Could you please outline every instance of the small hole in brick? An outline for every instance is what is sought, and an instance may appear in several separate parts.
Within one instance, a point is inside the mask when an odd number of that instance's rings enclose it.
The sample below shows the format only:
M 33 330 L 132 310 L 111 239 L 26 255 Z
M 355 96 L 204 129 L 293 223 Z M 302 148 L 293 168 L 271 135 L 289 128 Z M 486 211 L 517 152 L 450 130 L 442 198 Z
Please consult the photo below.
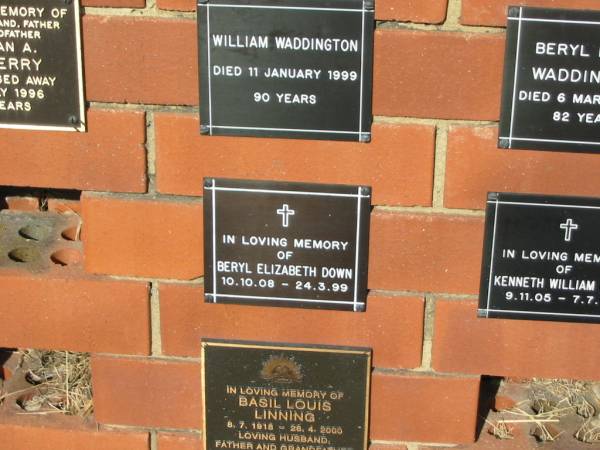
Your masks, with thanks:
M 64 230 L 61 234 L 62 238 L 69 241 L 79 241 L 80 227 L 75 226 L 77 227 L 72 227 Z
M 35 224 L 31 224 L 24 227 L 19 230 L 19 235 L 27 239 L 38 241 L 42 240 L 46 238 L 50 235 L 51 231 L 50 227 Z
M 19 360 L 14 359 L 11 366 L 13 373 L 11 381 L 4 384 L 3 391 L 5 402 L 4 407 L 8 401 L 14 402 L 20 409 L 14 409 L 16 414 L 38 414 L 63 413 L 67 415 L 86 417 L 93 413 L 93 400 L 92 396 L 90 359 L 89 354 L 60 351 L 52 351 L 29 349 L 24 349 L 13 353 Z
M 44 405 L 43 397 L 40 396 L 33 392 L 32 392 L 19 396 L 16 400 L 16 404 L 23 409 L 29 412 L 39 411 Z
M 32 262 L 36 260 L 40 257 L 39 251 L 35 249 L 31 248 L 17 248 L 12 250 L 8 253 L 8 257 L 12 260 L 16 262 L 23 263 L 27 263 Z
M 64 266 L 75 264 L 81 262 L 81 254 L 79 251 L 72 249 L 62 249 L 53 253 L 50 258 L 56 264 Z

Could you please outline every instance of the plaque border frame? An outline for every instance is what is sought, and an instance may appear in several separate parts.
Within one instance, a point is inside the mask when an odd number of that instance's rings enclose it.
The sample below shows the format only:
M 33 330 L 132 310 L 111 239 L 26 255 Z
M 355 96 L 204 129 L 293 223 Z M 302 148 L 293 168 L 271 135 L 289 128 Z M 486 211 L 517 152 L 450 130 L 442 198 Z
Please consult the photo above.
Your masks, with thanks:
M 263 301 L 267 302 L 274 301 L 273 306 L 289 307 L 288 303 L 297 303 L 299 306 L 303 304 L 344 305 L 352 306 L 352 312 L 363 312 L 366 308 L 366 293 L 364 301 L 359 301 L 358 289 L 360 284 L 365 284 L 365 293 L 368 289 L 367 283 L 368 273 L 368 248 L 365 257 L 365 276 L 359 271 L 360 265 L 360 244 L 363 239 L 364 230 L 361 231 L 361 220 L 364 213 L 362 206 L 363 199 L 369 199 L 369 204 L 372 196 L 370 187 L 362 186 L 356 186 L 358 193 L 352 194 L 313 191 L 296 191 L 277 189 L 242 188 L 220 187 L 216 186 L 216 180 L 224 181 L 262 183 L 280 183 L 292 185 L 299 183 L 280 181 L 256 180 L 243 180 L 211 177 L 204 179 L 204 189 L 211 191 L 210 197 L 212 221 L 210 225 L 212 277 L 212 292 L 204 292 L 206 302 L 218 304 L 217 297 L 236 299 L 244 298 L 249 301 L 248 305 L 252 305 L 251 301 Z M 303 195 L 326 196 L 353 198 L 357 198 L 356 213 L 356 227 L 355 244 L 353 300 L 325 300 L 287 297 L 250 296 L 229 294 L 219 294 L 216 289 L 217 276 L 216 271 L 217 264 L 216 251 L 216 191 L 230 191 L 253 192 L 272 194 Z M 367 233 L 367 241 L 370 230 L 370 222 L 366 219 Z M 338 186 L 355 187 L 351 185 L 336 185 Z M 204 237 L 207 235 L 205 222 Z M 285 304 L 278 305 L 278 300 Z M 235 302 L 237 304 L 246 305 L 245 303 Z M 206 272 L 205 274 L 205 288 L 206 286 Z M 204 193 L 204 198 L 208 197 Z
M 206 23 L 202 23 L 205 27 L 207 44 L 206 53 L 208 69 L 207 83 L 208 91 L 208 123 L 200 123 L 201 133 L 213 136 L 213 129 L 229 130 L 242 136 L 255 137 L 265 137 L 260 135 L 243 135 L 243 131 L 251 131 L 269 133 L 306 133 L 306 136 L 300 136 L 301 139 L 316 139 L 309 134 L 325 134 L 329 133 L 339 135 L 356 136 L 358 142 L 371 142 L 371 125 L 368 131 L 362 131 L 364 125 L 368 122 L 372 123 L 372 88 L 373 78 L 372 74 L 365 76 L 365 69 L 372 72 L 374 54 L 372 48 L 369 61 L 365 61 L 366 28 L 369 20 L 374 20 L 374 0 L 362 0 L 362 8 L 345 8 L 294 6 L 236 4 L 224 3 L 211 3 L 211 0 L 197 0 L 197 27 L 201 16 L 199 12 L 201 7 L 206 7 Z M 213 125 L 212 115 L 211 70 L 210 21 L 210 6 L 215 7 L 270 9 L 339 12 L 357 12 L 362 14 L 361 23 L 361 62 L 359 100 L 359 122 L 358 131 L 351 131 L 316 129 L 264 127 L 244 127 L 232 125 Z M 365 92 L 369 86 L 364 85 L 371 80 L 371 111 L 365 111 L 364 102 Z M 291 138 L 289 136 L 267 135 L 268 137 Z M 373 33 L 370 39 L 371 45 L 375 42 Z M 199 58 L 202 59 L 202 50 L 198 49 Z M 371 14 L 370 18 L 366 18 L 366 14 Z M 368 62 L 370 67 L 365 67 Z
M 0 122 L 0 129 L 34 130 L 39 131 L 57 131 L 80 132 L 85 132 L 87 123 L 85 111 L 84 77 L 83 68 L 83 56 L 82 41 L 81 18 L 81 11 L 80 0 L 73 0 L 74 9 L 75 31 L 76 57 L 77 75 L 78 81 L 77 86 L 78 90 L 79 108 L 79 121 L 71 126 L 48 125 L 13 124 Z
M 491 298 L 491 285 L 493 277 L 493 270 L 495 242 L 499 206 L 503 204 L 508 205 L 524 206 L 569 208 L 580 209 L 593 209 L 600 210 L 600 205 L 592 205 L 568 204 L 569 201 L 576 202 L 577 200 L 590 202 L 596 199 L 586 197 L 548 196 L 554 200 L 561 197 L 565 199 L 564 203 L 549 202 L 545 203 L 539 201 L 525 202 L 510 200 L 502 200 L 498 198 L 507 195 L 511 196 L 516 194 L 510 193 L 489 192 L 486 204 L 488 208 L 493 204 L 494 214 L 488 216 L 486 209 L 484 243 L 482 269 L 477 316 L 481 318 L 495 318 L 504 319 L 519 318 L 532 320 L 554 320 L 566 318 L 580 319 L 569 321 L 575 323 L 600 323 L 600 314 L 584 314 L 538 311 L 526 311 L 490 308 Z M 545 196 L 538 194 L 526 194 L 518 193 L 519 196 L 524 195 L 540 198 Z M 485 308 L 482 307 L 481 302 L 483 292 L 486 296 Z M 491 235 L 487 234 L 488 226 L 493 226 Z M 534 319 L 529 319 L 528 316 L 534 316 Z M 487 280 L 485 274 L 489 276 Z M 486 280 L 487 284 L 482 283 Z
M 372 364 L 373 356 L 371 348 L 365 347 L 337 346 L 313 344 L 274 343 L 255 341 L 247 341 L 206 338 L 201 338 L 201 377 L 202 409 L 203 413 L 202 420 L 202 438 L 204 449 L 208 449 L 207 442 L 207 427 L 206 423 L 207 419 L 206 408 L 206 360 L 205 349 L 210 346 L 217 347 L 228 347 L 262 349 L 269 350 L 320 352 L 365 355 L 367 359 L 366 375 L 365 380 L 365 414 L 363 448 L 362 450 L 367 450 L 369 442 L 369 433 L 372 374 L 373 369 Z
M 513 129 L 516 106 L 517 102 L 516 95 L 518 84 L 520 41 L 523 22 L 542 23 L 558 23 L 592 25 L 600 26 L 600 20 L 594 21 L 559 19 L 552 19 L 536 17 L 523 17 L 524 10 L 531 11 L 539 10 L 572 11 L 564 8 L 549 8 L 531 7 L 525 5 L 521 6 L 508 6 L 507 22 L 518 22 L 516 41 L 511 35 L 507 33 L 504 76 L 501 99 L 501 109 L 498 142 L 498 148 L 507 149 L 529 149 L 527 146 L 514 147 L 512 141 L 537 143 L 546 146 L 566 144 L 575 145 L 579 147 L 574 149 L 548 147 L 530 149 L 536 150 L 578 152 L 591 152 L 600 151 L 600 140 L 596 141 L 563 140 L 555 139 L 517 137 L 513 136 Z M 515 46 L 515 58 L 507 65 L 508 50 Z M 504 113 L 508 116 L 508 123 L 503 126 Z M 600 13 L 599 11 L 576 10 L 581 13 L 590 12 Z M 512 96 L 507 95 L 512 92 Z

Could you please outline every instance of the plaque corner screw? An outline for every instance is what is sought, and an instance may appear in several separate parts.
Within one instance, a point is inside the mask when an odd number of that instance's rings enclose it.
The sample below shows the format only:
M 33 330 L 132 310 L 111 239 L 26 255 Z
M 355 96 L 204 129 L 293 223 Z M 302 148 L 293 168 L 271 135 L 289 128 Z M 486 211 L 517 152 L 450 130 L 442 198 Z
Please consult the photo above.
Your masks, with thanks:
M 209 134 L 210 134 L 210 128 L 209 126 L 205 124 L 201 124 L 200 127 L 200 134 L 204 135 Z
M 213 179 L 211 178 L 204 178 L 204 187 L 212 187 L 213 181 Z
M 373 10 L 374 8 L 374 0 L 363 0 L 363 8 L 366 10 Z
M 495 201 L 499 199 L 499 193 L 497 192 L 488 192 L 488 196 L 487 196 L 489 201 Z
M 68 120 L 69 123 L 73 125 L 78 125 L 80 122 L 78 118 L 74 115 L 69 115 L 67 120 Z
M 360 191 L 361 195 L 371 195 L 371 187 L 367 186 L 362 186 L 361 188 L 360 186 Z
M 371 133 L 369 132 L 365 133 L 360 133 L 359 137 L 359 141 L 363 143 L 369 143 L 371 140 Z
M 508 8 L 508 17 L 519 17 L 520 13 L 520 7 L 518 7 L 512 6 Z
M 215 297 L 211 294 L 206 294 L 204 295 L 205 301 L 209 302 L 213 302 L 214 298 Z
M 509 149 L 510 147 L 510 140 L 508 139 L 506 139 L 502 138 L 504 139 L 499 139 L 498 143 L 498 147 L 504 149 Z

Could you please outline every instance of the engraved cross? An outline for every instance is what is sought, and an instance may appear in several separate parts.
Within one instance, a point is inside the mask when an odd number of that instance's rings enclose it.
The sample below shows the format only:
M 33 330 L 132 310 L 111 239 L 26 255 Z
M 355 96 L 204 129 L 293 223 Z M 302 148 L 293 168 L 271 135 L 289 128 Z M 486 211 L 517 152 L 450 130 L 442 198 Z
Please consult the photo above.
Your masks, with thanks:
M 288 227 L 289 223 L 289 216 L 295 215 L 295 210 L 289 209 L 289 208 L 288 204 L 283 204 L 281 208 L 277 210 L 277 214 L 282 216 L 282 226 L 284 227 Z
M 572 231 L 580 229 L 579 228 L 579 226 L 575 223 L 573 221 L 570 217 L 566 222 L 561 224 L 560 227 L 561 229 L 565 230 L 565 235 L 564 239 L 566 242 L 570 242 L 571 240 L 572 235 Z

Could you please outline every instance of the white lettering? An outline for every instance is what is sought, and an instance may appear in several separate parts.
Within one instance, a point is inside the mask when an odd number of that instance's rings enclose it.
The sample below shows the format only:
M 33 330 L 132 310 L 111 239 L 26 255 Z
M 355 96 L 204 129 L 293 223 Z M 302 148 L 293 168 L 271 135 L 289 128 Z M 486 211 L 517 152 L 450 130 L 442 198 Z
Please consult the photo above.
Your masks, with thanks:
M 556 43 L 552 42 L 536 42 L 536 54 L 540 55 L 557 56 L 568 56 L 591 57 L 584 44 L 579 44 Z

